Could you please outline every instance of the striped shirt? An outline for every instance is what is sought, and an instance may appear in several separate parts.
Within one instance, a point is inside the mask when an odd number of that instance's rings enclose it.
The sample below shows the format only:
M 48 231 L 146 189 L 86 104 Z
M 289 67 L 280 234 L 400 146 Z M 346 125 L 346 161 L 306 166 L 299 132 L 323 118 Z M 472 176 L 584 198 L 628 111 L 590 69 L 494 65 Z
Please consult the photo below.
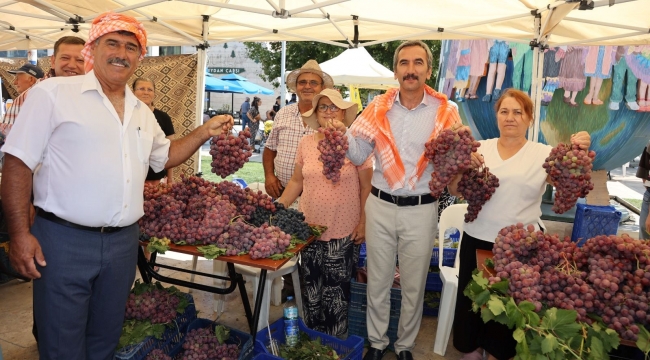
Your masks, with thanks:
M 41 81 L 54 76 L 53 69 L 46 74 L 42 79 L 37 79 L 35 83 L 29 88 L 22 93 L 14 100 L 12 105 L 7 111 L 0 124 L 0 132 L 5 136 L 8 134 L 15 121 L 15 120 L 18 115 L 30 89 L 31 89 L 37 84 Z
M 292 175 L 295 168 L 295 159 L 299 143 L 303 136 L 316 133 L 311 127 L 305 126 L 299 111 L 298 104 L 293 103 L 284 107 L 276 114 L 271 132 L 264 147 L 277 152 L 274 162 L 275 175 L 278 177 L 283 187 L 286 187 Z
M 387 113 L 395 143 L 404 166 L 405 177 L 413 174 L 417 166 L 418 161 L 425 149 L 425 145 L 434 129 L 437 112 L 440 101 L 425 93 L 422 101 L 416 108 L 409 110 L 400 103 L 398 91 L 394 104 Z M 380 152 L 375 148 L 374 144 L 360 137 L 353 137 L 351 131 L 346 131 L 349 145 L 347 156 L 354 164 L 362 164 L 370 154 L 374 152 L 375 162 L 372 179 L 372 185 L 382 191 L 399 196 L 406 196 L 421 195 L 430 193 L 429 185 L 430 175 L 433 171 L 433 164 L 429 162 L 423 174 L 418 180 L 412 191 L 408 184 L 408 179 L 405 179 L 403 187 L 392 191 L 383 174 Z

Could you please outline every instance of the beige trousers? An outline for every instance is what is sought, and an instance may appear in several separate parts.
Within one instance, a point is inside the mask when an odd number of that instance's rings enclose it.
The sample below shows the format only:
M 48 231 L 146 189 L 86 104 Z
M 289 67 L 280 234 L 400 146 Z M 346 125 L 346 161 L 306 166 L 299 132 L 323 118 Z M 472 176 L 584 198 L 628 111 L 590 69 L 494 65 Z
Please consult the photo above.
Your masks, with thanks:
M 399 259 L 402 297 L 397 341 L 394 345 L 396 353 L 406 350 L 412 350 L 419 330 L 422 316 L 424 291 L 437 227 L 437 202 L 423 205 L 398 207 L 394 204 L 382 200 L 371 194 L 368 198 L 365 206 L 366 216 L 366 235 L 368 280 L 367 295 L 367 322 L 368 338 L 372 347 L 379 349 L 385 349 L 389 343 L 387 332 L 390 315 L 390 289 L 393 283 L 396 254 Z

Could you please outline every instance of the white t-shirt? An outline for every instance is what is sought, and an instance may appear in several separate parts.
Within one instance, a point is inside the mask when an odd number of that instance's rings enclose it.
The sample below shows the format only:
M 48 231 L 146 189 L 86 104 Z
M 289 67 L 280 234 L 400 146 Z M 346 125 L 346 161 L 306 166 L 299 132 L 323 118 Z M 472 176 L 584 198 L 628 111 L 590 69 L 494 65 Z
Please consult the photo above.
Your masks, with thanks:
M 497 149 L 497 139 L 481 140 L 481 145 L 477 151 L 484 156 L 484 161 L 489 170 L 499 178 L 499 185 L 491 199 L 486 202 L 479 213 L 477 219 L 470 223 L 464 224 L 464 231 L 474 237 L 485 241 L 494 242 L 499 231 L 504 227 L 520 222 L 525 225 L 532 224 L 539 230 L 538 222 L 541 215 L 541 199 L 545 190 L 547 174 L 542 166 L 551 151 L 551 146 L 538 143 L 528 142 L 513 156 L 506 160 L 502 160 Z
M 108 226 L 127 226 L 136 222 L 143 214 L 143 194 L 144 182 L 150 165 L 155 171 L 161 171 L 167 162 L 170 143 L 149 108 L 136 98 L 129 88 L 125 87 L 124 122 L 121 122 L 112 104 L 104 93 L 93 71 L 83 76 L 57 77 L 40 82 L 32 88 L 4 145 L 3 151 L 21 159 L 33 172 L 40 163 L 42 167 L 34 174 L 34 205 L 76 224 L 95 227 Z

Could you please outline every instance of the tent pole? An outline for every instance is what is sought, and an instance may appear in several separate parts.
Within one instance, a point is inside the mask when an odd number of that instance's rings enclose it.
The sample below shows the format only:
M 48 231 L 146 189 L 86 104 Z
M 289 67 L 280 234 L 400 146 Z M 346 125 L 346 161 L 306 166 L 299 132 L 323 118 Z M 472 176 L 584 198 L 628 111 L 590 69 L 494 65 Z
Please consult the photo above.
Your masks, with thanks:
M 613 28 L 617 28 L 630 30 L 643 31 L 648 32 L 647 28 L 626 25 L 624 24 L 617 24 L 599 21 L 583 19 L 576 18 L 570 17 L 566 17 L 561 20 L 566 21 L 578 22 L 588 24 L 599 25 Z
M 195 104 L 196 108 L 195 121 L 195 127 L 201 126 L 202 121 L 202 109 L 205 102 L 205 81 L 207 61 L 207 49 L 209 45 L 207 41 L 208 35 L 208 26 L 209 16 L 203 16 L 202 30 L 203 43 L 196 47 L 198 51 L 197 66 L 197 98 Z M 201 171 L 201 165 L 200 148 L 196 155 L 196 159 L 197 159 L 194 173 L 197 173 Z
M 533 60 L 531 92 L 531 97 L 534 104 L 534 117 L 532 133 L 529 130 L 529 140 L 536 143 L 539 142 L 540 123 L 542 87 L 543 66 L 544 56 L 543 47 L 538 45 L 533 52 Z M 536 34 L 535 39 L 539 38 L 541 29 L 541 15 L 535 16 L 535 28 Z
M 281 74 L 280 78 L 281 80 L 281 88 L 280 86 L 281 92 L 281 98 L 280 107 L 284 106 L 286 97 L 286 85 L 285 81 L 286 63 L 286 41 L 282 41 L 281 56 Z
M 308 36 L 301 35 L 284 31 L 281 33 L 286 34 L 295 37 L 307 40 L 320 42 L 336 46 L 342 47 L 347 49 L 349 47 L 347 44 L 339 43 L 332 41 L 320 39 Z

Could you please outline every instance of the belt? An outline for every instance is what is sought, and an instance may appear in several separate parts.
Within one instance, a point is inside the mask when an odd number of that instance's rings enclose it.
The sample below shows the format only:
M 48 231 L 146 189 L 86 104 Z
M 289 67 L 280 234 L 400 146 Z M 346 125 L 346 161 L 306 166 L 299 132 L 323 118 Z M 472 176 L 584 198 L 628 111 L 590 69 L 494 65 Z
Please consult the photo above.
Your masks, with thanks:
M 398 206 L 413 206 L 433 203 L 438 199 L 434 197 L 430 194 L 427 194 L 415 196 L 400 196 L 392 195 L 386 192 L 380 190 L 373 186 L 370 192 L 382 200 L 392 203 Z
M 110 227 L 106 226 L 102 227 L 92 227 L 76 224 L 63 219 L 59 217 L 54 214 L 37 207 L 36 210 L 36 214 L 41 217 L 45 219 L 59 224 L 68 227 L 88 231 L 106 233 L 112 233 L 117 232 L 123 229 L 125 227 Z

